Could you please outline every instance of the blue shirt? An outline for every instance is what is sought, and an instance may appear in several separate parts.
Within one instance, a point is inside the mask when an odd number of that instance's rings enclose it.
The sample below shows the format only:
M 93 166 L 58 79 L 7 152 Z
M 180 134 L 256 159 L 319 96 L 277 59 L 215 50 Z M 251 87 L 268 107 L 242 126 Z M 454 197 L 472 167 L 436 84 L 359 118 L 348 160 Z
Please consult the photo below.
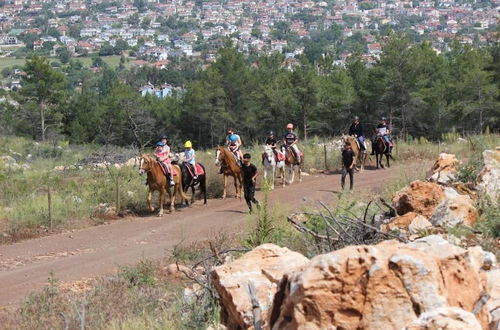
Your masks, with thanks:
M 186 162 L 191 164 L 195 164 L 195 153 L 194 149 L 187 149 L 184 151 L 185 155 L 185 160 Z

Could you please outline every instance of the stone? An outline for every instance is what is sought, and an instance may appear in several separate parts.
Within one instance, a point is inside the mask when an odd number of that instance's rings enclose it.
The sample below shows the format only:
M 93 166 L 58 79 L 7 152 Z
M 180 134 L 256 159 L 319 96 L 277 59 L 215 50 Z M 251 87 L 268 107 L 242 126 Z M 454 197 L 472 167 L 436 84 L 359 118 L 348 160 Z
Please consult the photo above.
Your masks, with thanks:
M 65 169 L 65 167 L 61 165 L 57 166 L 55 166 L 54 169 L 54 171 L 64 171 Z
M 476 183 L 476 188 L 480 193 L 488 198 L 493 204 L 498 205 L 500 204 L 500 147 L 498 147 L 494 150 L 485 150 L 483 153 L 484 166 L 477 178 Z
M 471 313 L 457 307 L 443 307 L 432 311 L 421 314 L 418 319 L 414 321 L 404 328 L 406 330 L 438 330 L 442 329 L 465 330 L 481 330 L 482 328 L 476 317 Z
M 490 296 L 486 304 L 486 307 L 489 312 L 490 316 L 490 329 L 496 330 L 500 329 L 500 269 L 497 269 L 487 272 L 487 291 Z
M 415 321 L 422 315 L 445 307 L 460 307 L 467 311 L 471 311 L 485 288 L 485 275 L 469 260 L 468 251 L 452 245 L 439 236 L 429 236 L 406 245 L 395 241 L 385 241 L 375 246 L 350 246 L 343 249 L 315 257 L 308 263 L 294 272 L 285 273 L 280 284 L 280 289 L 276 294 L 270 321 L 271 329 L 401 329 Z M 475 316 L 482 326 L 488 325 L 488 313 L 484 305 Z
M 471 198 L 467 195 L 461 195 L 452 188 L 446 188 L 444 191 L 445 198 L 437 207 L 434 213 L 430 219 L 430 222 L 435 226 L 440 226 L 444 227 L 455 226 L 459 224 L 463 224 L 469 226 L 474 226 L 478 219 L 479 215 L 477 210 Z
M 388 233 L 394 230 L 401 230 L 407 232 L 408 228 L 414 219 L 419 216 L 423 218 L 422 216 L 414 212 L 408 212 L 406 214 L 392 218 L 388 223 L 384 224 L 382 224 L 380 228 L 382 232 Z
M 409 184 L 410 185 L 395 193 L 392 200 L 393 205 L 399 215 L 403 215 L 409 212 L 414 212 L 422 215 L 427 218 L 431 217 L 436 208 L 442 201 L 444 198 L 444 194 L 442 188 L 437 184 L 433 182 L 424 182 L 416 180 Z
M 458 160 L 454 154 L 441 153 L 431 169 L 428 175 L 428 180 L 434 182 L 445 184 L 452 182 L 456 178 L 457 170 L 456 165 L 458 164 Z
M 183 265 L 174 264 L 170 264 L 164 268 L 165 273 L 169 276 L 178 277 L 184 277 L 191 276 L 193 275 L 193 271 L 188 267 Z
M 133 157 L 131 158 L 124 163 L 123 165 L 129 167 L 135 167 L 133 166 L 138 165 L 137 157 Z
M 432 227 L 432 223 L 424 217 L 420 215 L 417 215 L 412 221 L 410 225 L 408 227 L 410 234 L 415 234 L 419 233 L 419 231 L 427 229 Z
M 230 263 L 215 268 L 211 273 L 214 285 L 219 295 L 222 308 L 221 322 L 230 329 L 253 329 L 253 310 L 248 286 L 250 281 L 254 284 L 263 322 L 263 329 L 268 326 L 269 315 L 275 294 L 278 290 L 278 286 L 284 273 L 301 267 L 306 264 L 309 260 L 299 253 L 271 244 L 263 244 Z

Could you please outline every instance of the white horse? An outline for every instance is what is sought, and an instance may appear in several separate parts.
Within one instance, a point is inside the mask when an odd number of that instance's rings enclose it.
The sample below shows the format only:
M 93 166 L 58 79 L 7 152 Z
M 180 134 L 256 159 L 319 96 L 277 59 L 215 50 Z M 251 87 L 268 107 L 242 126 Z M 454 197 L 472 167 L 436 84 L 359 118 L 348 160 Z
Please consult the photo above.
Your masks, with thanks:
M 271 180 L 270 178 L 271 185 L 271 189 L 274 189 L 274 185 L 276 169 L 279 169 L 280 179 L 282 180 L 282 184 L 283 188 L 285 185 L 284 170 L 285 164 L 284 160 L 276 162 L 275 156 L 273 150 L 270 145 L 264 145 L 264 151 L 262 155 L 262 160 L 264 168 L 264 179 L 267 183 L 268 172 L 271 172 Z

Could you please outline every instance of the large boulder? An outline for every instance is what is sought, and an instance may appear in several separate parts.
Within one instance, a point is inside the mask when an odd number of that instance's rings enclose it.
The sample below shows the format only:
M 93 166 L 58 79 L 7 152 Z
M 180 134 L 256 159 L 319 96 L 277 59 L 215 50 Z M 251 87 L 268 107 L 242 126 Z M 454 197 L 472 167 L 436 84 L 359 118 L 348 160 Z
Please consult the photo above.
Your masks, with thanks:
M 437 206 L 441 203 L 444 198 L 444 194 L 442 189 L 438 184 L 431 182 L 423 182 L 418 180 L 411 183 L 410 185 L 395 193 L 392 200 L 393 205 L 399 215 L 403 215 L 409 212 L 414 212 L 422 215 L 427 218 L 430 218 L 434 212 Z
M 480 272 L 481 255 L 476 253 L 471 257 L 468 251 L 452 245 L 439 236 L 429 236 L 406 245 L 395 241 L 386 241 L 374 246 L 352 246 L 323 255 L 316 256 L 300 270 L 285 274 L 275 297 L 270 323 L 273 329 L 401 329 L 415 321 L 423 314 L 447 307 L 458 307 L 471 312 L 485 287 L 485 275 Z M 481 325 L 485 326 L 489 323 L 487 310 L 483 306 L 476 315 Z
M 489 198 L 494 204 L 498 205 L 500 202 L 500 147 L 497 147 L 496 150 L 486 150 L 483 152 L 484 166 L 479 175 L 476 181 L 477 185 L 476 187 L 478 191 Z
M 500 328 L 500 269 L 496 269 L 487 273 L 488 280 L 487 283 L 487 291 L 490 296 L 490 298 L 487 302 L 486 306 L 490 314 L 490 329 L 499 330 Z
M 382 232 L 388 233 L 394 230 L 398 230 L 404 233 L 408 232 L 411 234 L 417 234 L 421 230 L 432 227 L 432 224 L 423 216 L 414 212 L 408 212 L 406 214 L 392 218 L 387 224 L 383 224 L 380 228 Z
M 284 273 L 298 268 L 306 264 L 310 260 L 296 252 L 270 244 L 264 244 L 245 254 L 233 262 L 215 268 L 211 273 L 215 287 L 219 294 L 222 307 L 222 322 L 230 329 L 253 329 L 253 312 L 251 298 L 249 291 L 249 282 L 252 282 L 256 290 L 256 295 L 262 316 L 263 326 L 266 327 L 274 296 Z
M 477 209 L 476 209 L 472 200 L 468 195 L 461 195 L 451 188 L 445 188 L 444 192 L 445 198 L 437 207 L 434 213 L 430 219 L 430 222 L 435 226 L 443 226 L 441 227 L 454 226 L 460 224 L 472 226 L 477 222 L 479 215 Z
M 426 313 L 422 313 L 418 319 L 403 329 L 408 330 L 438 330 L 442 329 L 465 330 L 481 330 L 482 328 L 475 316 L 470 312 L 464 311 L 463 309 L 456 307 L 443 307 Z
M 441 153 L 428 174 L 428 180 L 439 183 L 446 184 L 452 182 L 456 178 L 457 170 L 456 166 L 458 163 L 456 156 L 452 154 Z

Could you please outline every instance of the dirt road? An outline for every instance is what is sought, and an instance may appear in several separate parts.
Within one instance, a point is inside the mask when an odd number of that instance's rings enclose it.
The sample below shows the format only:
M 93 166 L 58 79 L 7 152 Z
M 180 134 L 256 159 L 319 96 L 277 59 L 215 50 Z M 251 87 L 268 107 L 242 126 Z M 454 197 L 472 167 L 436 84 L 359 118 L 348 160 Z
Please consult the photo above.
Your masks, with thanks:
M 191 208 L 187 208 L 160 218 L 154 216 L 113 221 L 109 224 L 85 229 L 71 233 L 65 233 L 21 242 L 11 245 L 0 246 L 0 306 L 17 303 L 28 294 L 46 283 L 51 271 L 58 280 L 69 281 L 94 277 L 115 271 L 118 265 L 135 263 L 142 258 L 160 258 L 166 256 L 176 243 L 182 242 L 201 241 L 211 237 L 221 231 L 240 233 L 245 229 L 247 222 L 245 221 L 247 208 L 244 202 L 231 198 L 226 200 L 209 200 L 208 207 L 197 203 Z M 320 199 L 326 202 L 335 200 L 340 184 L 340 174 L 332 175 L 312 175 L 304 178 L 303 182 L 284 189 L 278 188 L 271 193 L 270 200 L 286 204 L 292 210 L 301 208 Z M 388 179 L 400 177 L 402 171 L 410 169 L 400 166 L 389 170 L 369 170 L 355 176 L 357 190 L 379 189 Z

